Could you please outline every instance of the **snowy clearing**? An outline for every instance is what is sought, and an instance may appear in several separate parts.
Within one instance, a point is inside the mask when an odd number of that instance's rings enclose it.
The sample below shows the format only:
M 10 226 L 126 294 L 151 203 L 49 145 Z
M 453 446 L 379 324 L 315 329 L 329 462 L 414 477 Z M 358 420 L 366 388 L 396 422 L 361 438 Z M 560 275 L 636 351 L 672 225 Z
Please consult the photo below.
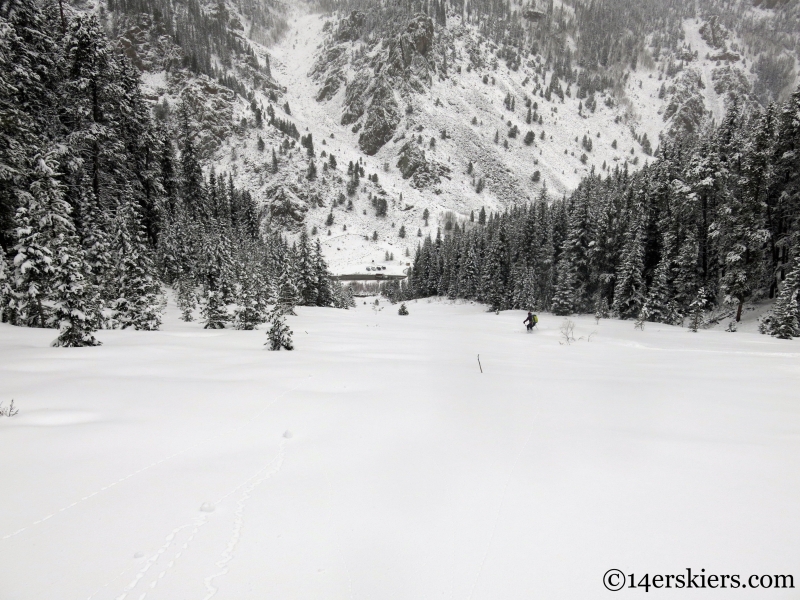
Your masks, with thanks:
M 3 472 L 0 500 L 0 599 L 241 599 L 606 598 L 602 575 L 609 569 L 652 575 L 706 569 L 706 573 L 792 574 L 800 587 L 800 400 L 800 351 L 797 344 L 748 333 L 700 332 L 648 323 L 642 332 L 627 322 L 575 318 L 577 342 L 560 345 L 562 318 L 542 314 L 537 333 L 525 334 L 522 312 L 487 313 L 480 305 L 411 301 L 407 318 L 382 301 L 380 312 L 360 302 L 354 311 L 302 307 L 289 320 L 297 351 L 267 352 L 264 331 L 204 331 L 199 323 L 180 323 L 172 303 L 160 332 L 100 331 L 101 348 L 48 348 L 57 332 L 0 325 L 0 402 L 15 400 L 19 415 L 0 419 Z M 796 590 L 737 590 L 736 598 L 798 598 Z M 720 590 L 670 590 L 669 597 L 731 597 Z

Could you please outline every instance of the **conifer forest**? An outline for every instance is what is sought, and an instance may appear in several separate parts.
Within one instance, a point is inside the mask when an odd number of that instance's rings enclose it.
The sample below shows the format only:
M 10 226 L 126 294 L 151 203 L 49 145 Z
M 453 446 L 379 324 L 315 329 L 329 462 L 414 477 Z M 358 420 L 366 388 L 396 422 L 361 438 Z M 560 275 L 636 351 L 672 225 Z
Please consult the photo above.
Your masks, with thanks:
M 684 324 L 696 313 L 726 306 L 737 323 L 745 302 L 767 298 L 775 300 L 774 311 L 762 321 L 762 330 L 785 339 L 800 336 L 798 317 L 798 288 L 800 277 L 800 94 L 798 89 L 786 103 L 748 110 L 734 103 L 719 126 L 712 127 L 690 143 L 662 142 L 652 163 L 634 173 L 618 169 L 606 176 L 591 173 L 572 195 L 550 201 L 545 190 L 536 202 L 490 216 L 484 225 L 466 230 L 455 227 L 451 236 L 427 238 L 417 252 L 407 291 L 411 297 L 443 296 L 478 300 L 497 310 L 536 308 L 562 315 L 585 313 L 670 324 Z
M 93 332 L 102 328 L 159 329 L 166 285 L 173 286 L 186 320 L 199 302 L 205 327 L 251 329 L 267 320 L 267 302 L 319 306 L 348 306 L 347 293 L 331 281 L 320 246 L 305 235 L 291 245 L 279 233 L 264 226 L 261 207 L 248 190 L 238 189 L 226 172 L 202 171 L 194 139 L 196 133 L 184 105 L 178 106 L 178 127 L 169 133 L 159 129 L 141 92 L 138 70 L 113 47 L 95 16 L 59 17 L 56 4 L 10 3 L 4 22 L 1 75 L 3 117 L 0 206 L 0 239 L 4 251 L 0 265 L 0 309 L 2 321 L 18 326 L 58 328 L 57 346 L 97 345 Z

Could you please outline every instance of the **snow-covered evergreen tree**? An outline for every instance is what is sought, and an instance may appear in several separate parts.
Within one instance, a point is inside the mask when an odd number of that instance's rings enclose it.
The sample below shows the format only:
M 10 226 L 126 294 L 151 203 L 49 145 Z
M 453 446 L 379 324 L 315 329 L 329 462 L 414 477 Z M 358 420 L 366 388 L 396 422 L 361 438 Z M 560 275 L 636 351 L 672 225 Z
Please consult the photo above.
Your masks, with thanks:
M 54 292 L 53 286 L 65 253 L 73 251 L 75 228 L 70 216 L 71 208 L 64 199 L 62 188 L 56 178 L 54 156 L 37 156 L 34 168 L 33 179 L 28 192 L 23 193 L 23 205 L 17 210 L 15 236 L 17 240 L 14 250 L 14 292 L 11 306 L 17 324 L 34 327 L 48 327 L 53 325 L 52 303 Z M 67 261 L 68 267 L 73 263 Z
M 298 292 L 300 296 L 300 301 L 303 305 L 312 306 L 317 305 L 318 285 L 317 270 L 306 230 L 304 229 L 300 235 L 296 253 L 295 274 Z
M 490 244 L 485 260 L 485 267 L 483 271 L 483 283 L 484 297 L 491 310 L 498 311 L 506 308 L 506 302 L 508 273 L 506 239 L 502 224 L 495 233 Z
M 774 306 L 771 320 L 769 324 L 768 333 L 781 339 L 790 339 L 794 337 L 800 337 L 800 308 L 798 304 L 800 292 L 800 251 L 794 256 L 793 267 L 782 284 Z
M 202 262 L 198 267 L 202 274 L 205 286 L 208 290 L 220 292 L 222 301 L 227 304 L 233 301 L 234 292 L 235 272 L 234 259 L 236 252 L 232 245 L 232 240 L 221 232 L 206 233 L 203 239 L 206 251 L 202 254 Z
M 317 239 L 315 243 L 313 259 L 314 276 L 316 284 L 317 295 L 315 304 L 318 306 L 331 306 L 334 302 L 333 292 L 331 286 L 331 280 L 329 276 L 328 267 L 323 255 L 320 241 Z
M 573 314 L 578 310 L 579 304 L 577 278 L 577 269 L 570 259 L 565 253 L 559 261 L 557 269 L 558 275 L 554 293 L 551 304 L 551 309 L 554 314 L 560 316 L 567 316 Z
M 202 171 L 197 155 L 194 139 L 194 130 L 191 124 L 190 108 L 183 102 L 179 108 L 179 118 L 181 142 L 181 153 L 180 196 L 189 217 L 207 220 L 211 215 L 207 202 L 207 198 Z
M 740 321 L 744 302 L 751 298 L 763 278 L 763 252 L 770 234 L 766 226 L 766 217 L 763 199 L 759 197 L 759 184 L 747 185 L 748 181 L 762 176 L 751 172 L 734 173 L 733 181 L 728 184 L 730 192 L 718 212 L 716 221 L 711 225 L 711 237 L 719 246 L 723 271 L 720 283 L 720 290 L 724 296 L 724 302 L 736 306 L 735 321 Z M 731 169 L 739 170 L 736 165 L 742 163 L 742 150 L 737 148 L 730 155 Z M 732 143 L 738 142 L 747 151 L 747 145 L 744 139 L 734 139 Z M 746 165 L 750 162 L 745 158 Z
M 253 265 L 247 265 L 250 267 L 242 276 L 237 287 L 236 302 L 233 318 L 235 329 L 250 330 L 255 328 L 266 320 L 265 310 L 266 306 L 263 291 L 259 283 L 258 274 Z
M 599 296 L 595 304 L 595 311 L 594 316 L 597 321 L 610 318 L 611 314 L 607 299 L 603 296 Z
M 222 292 L 218 290 L 206 289 L 204 297 L 201 306 L 201 314 L 203 318 L 205 329 L 224 329 L 229 319 L 229 315 L 227 309 L 227 305 L 223 297 Z
M 675 325 L 681 323 L 681 316 L 674 298 L 673 287 L 670 278 L 670 258 L 665 254 L 655 270 L 652 283 L 642 309 L 642 316 L 644 320 Z
M 278 278 L 277 287 L 277 304 L 285 314 L 295 315 L 294 308 L 297 306 L 300 296 L 296 282 L 293 265 L 290 256 L 285 256 L 281 266 L 281 270 Z
M 627 239 L 616 278 L 617 282 L 614 291 L 614 301 L 612 307 L 613 311 L 622 319 L 637 318 L 645 302 L 645 284 L 643 275 L 644 265 L 644 246 L 645 232 L 642 218 L 638 218 L 627 234 Z
M 474 246 L 470 244 L 465 255 L 458 272 L 458 289 L 460 296 L 468 299 L 472 299 L 476 296 L 478 287 L 479 276 L 476 253 Z
M 154 263 L 137 210 L 130 201 L 123 201 L 117 211 L 113 244 L 114 266 L 113 272 L 114 294 L 111 303 L 115 324 L 124 329 L 129 327 L 139 330 L 156 330 L 160 327 L 162 316 L 163 294 L 160 282 L 157 277 Z
M 13 297 L 12 270 L 4 252 L 0 248 L 0 323 L 8 322 L 12 322 L 16 319 L 11 311 L 10 304 Z
M 267 333 L 268 340 L 265 345 L 269 346 L 269 350 L 275 351 L 286 350 L 293 350 L 292 331 L 286 323 L 284 318 L 285 313 L 282 307 L 276 305 L 274 309 L 270 312 L 269 318 L 270 328 Z
M 83 252 L 76 235 L 58 246 L 54 256 L 55 274 L 52 284 L 52 306 L 54 322 L 59 331 L 59 335 L 51 344 L 56 347 L 80 347 L 101 345 L 92 335 L 99 320 L 98 299 L 96 290 L 86 276 L 86 265 L 83 259 Z
M 58 118 L 62 108 L 63 57 L 57 31 L 51 25 L 56 15 L 53 5 L 32 0 L 18 0 L 0 7 L 0 124 L 0 231 L 0 246 L 9 253 L 15 242 L 14 231 L 18 224 L 15 220 L 17 209 L 23 206 L 40 155 L 54 156 L 60 141 L 52 139 L 52 132 L 60 130 Z
M 197 305 L 197 300 L 194 283 L 188 275 L 183 275 L 178 278 L 176 285 L 176 295 L 177 305 L 181 313 L 181 319 L 186 322 L 191 322 L 194 317 L 193 313 Z
M 695 298 L 691 303 L 689 307 L 689 324 L 691 332 L 697 332 L 702 324 L 704 313 L 707 307 L 708 302 L 706 296 L 706 292 L 704 288 L 700 288 Z
M 101 309 L 106 316 L 110 317 L 110 309 L 106 308 L 115 300 L 115 266 L 116 256 L 113 249 L 114 237 L 114 222 L 112 217 L 98 205 L 91 193 L 82 194 L 81 210 L 83 214 L 83 233 L 82 244 L 87 265 L 87 275 L 98 292 Z
M 36 157 L 34 179 L 30 186 L 30 193 L 25 195 L 25 204 L 19 209 L 17 217 L 18 227 L 14 261 L 16 278 L 14 295 L 15 301 L 14 309 L 23 323 L 30 326 L 57 327 L 60 333 L 53 345 L 66 347 L 99 345 L 92 334 L 98 322 L 97 293 L 86 277 L 86 262 L 70 215 L 71 209 L 63 197 L 63 190 L 56 177 L 54 156 L 49 155 Z

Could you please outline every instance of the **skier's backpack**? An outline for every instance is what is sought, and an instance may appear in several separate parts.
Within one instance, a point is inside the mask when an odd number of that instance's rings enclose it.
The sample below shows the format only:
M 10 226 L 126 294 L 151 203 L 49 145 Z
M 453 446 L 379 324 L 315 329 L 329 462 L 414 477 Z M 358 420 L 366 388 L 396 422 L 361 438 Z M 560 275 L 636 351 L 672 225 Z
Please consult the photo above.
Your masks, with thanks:
M 533 315 L 532 319 L 533 321 L 533 325 L 535 326 L 538 322 L 538 316 L 534 315 Z

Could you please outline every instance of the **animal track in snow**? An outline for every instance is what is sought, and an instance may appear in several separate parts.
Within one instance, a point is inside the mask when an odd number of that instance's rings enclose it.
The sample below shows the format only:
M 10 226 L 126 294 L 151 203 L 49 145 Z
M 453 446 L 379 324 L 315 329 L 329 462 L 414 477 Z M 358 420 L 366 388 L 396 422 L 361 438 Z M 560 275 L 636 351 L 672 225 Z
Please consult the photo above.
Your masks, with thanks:
M 300 387 L 300 382 L 294 387 L 287 390 L 278 396 L 252 416 L 245 420 L 241 425 L 208 437 L 154 462 L 112 482 L 89 494 L 59 509 L 52 513 L 34 521 L 28 525 L 1 537 L 0 542 L 14 537 L 33 527 L 37 526 L 60 514 L 65 512 L 86 501 L 140 474 L 158 466 L 206 443 L 234 433 L 250 425 L 279 400 Z M 304 378 L 303 381 L 313 377 L 311 374 L 308 378 Z
M 202 504 L 200 510 L 203 514 L 190 522 L 175 528 L 167 536 L 164 543 L 145 563 L 131 582 L 127 585 L 122 594 L 116 597 L 116 600 L 125 600 L 129 593 L 135 589 L 153 566 L 158 563 L 167 550 L 175 543 L 179 533 L 183 530 L 193 526 L 192 531 L 173 557 L 149 584 L 147 591 L 138 596 L 137 600 L 144 600 L 151 589 L 155 589 L 158 584 L 188 548 L 201 527 L 208 523 L 217 505 L 221 504 L 224 500 L 244 487 L 245 491 L 235 514 L 234 535 L 231 539 L 236 538 L 232 546 L 229 540 L 226 550 L 236 546 L 242 523 L 241 514 L 246 500 L 254 488 L 279 470 L 282 463 L 286 443 L 283 439 L 280 444 L 278 453 L 267 465 L 219 498 L 215 503 L 206 502 Z M 277 468 L 272 471 L 268 469 L 277 462 Z M 216 566 L 221 566 L 221 560 Z
M 229 569 L 228 565 L 233 560 L 236 547 L 239 542 L 244 524 L 244 510 L 248 500 L 255 489 L 267 480 L 280 471 L 285 455 L 286 437 L 285 434 L 279 445 L 278 454 L 258 472 L 239 486 L 221 498 L 218 504 L 237 490 L 243 488 L 243 493 L 237 501 L 236 508 L 234 512 L 234 525 L 232 533 L 219 560 L 215 565 L 221 570 L 205 578 L 204 582 L 208 592 L 203 600 L 209 600 L 215 596 L 219 589 L 214 584 L 214 580 L 227 574 Z
M 124 600 L 133 589 L 137 587 L 140 581 L 145 577 L 147 573 L 159 560 L 163 555 L 174 543 L 178 535 L 181 531 L 190 527 L 194 526 L 188 537 L 184 542 L 178 551 L 166 566 L 148 586 L 148 590 L 141 594 L 137 600 L 144 600 L 149 590 L 154 589 L 158 583 L 175 564 L 194 538 L 201 527 L 207 523 L 208 519 L 208 515 L 204 515 L 194 519 L 194 523 L 188 523 L 175 528 L 166 538 L 164 543 L 146 562 L 134 578 L 126 587 L 122 594 L 116 597 L 116 600 Z

